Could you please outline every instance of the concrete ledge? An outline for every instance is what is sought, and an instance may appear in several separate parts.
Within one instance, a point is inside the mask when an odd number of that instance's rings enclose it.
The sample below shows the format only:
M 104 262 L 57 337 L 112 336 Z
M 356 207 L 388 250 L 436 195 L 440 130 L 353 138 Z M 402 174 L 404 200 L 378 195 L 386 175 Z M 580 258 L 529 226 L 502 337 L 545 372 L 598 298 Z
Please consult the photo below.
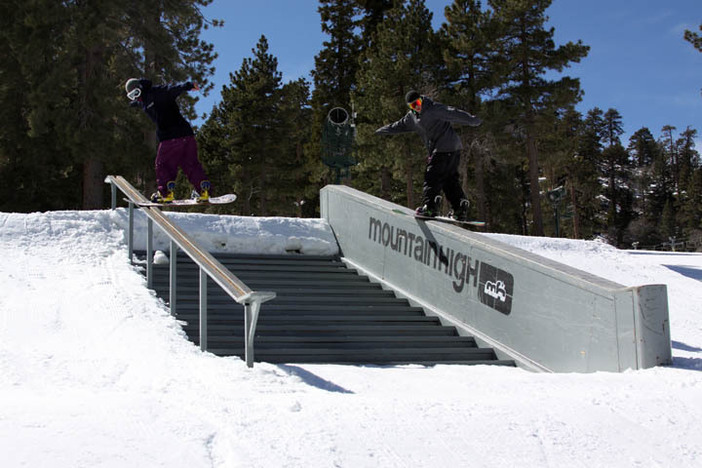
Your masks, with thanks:
M 619 371 L 645 368 L 672 362 L 666 289 L 665 285 L 648 285 L 631 288 L 601 278 L 464 229 L 444 223 L 417 221 L 408 209 L 344 186 L 328 186 L 321 190 L 321 212 L 334 231 L 343 256 L 351 263 L 452 324 L 495 348 L 497 352 L 535 370 L 561 372 Z

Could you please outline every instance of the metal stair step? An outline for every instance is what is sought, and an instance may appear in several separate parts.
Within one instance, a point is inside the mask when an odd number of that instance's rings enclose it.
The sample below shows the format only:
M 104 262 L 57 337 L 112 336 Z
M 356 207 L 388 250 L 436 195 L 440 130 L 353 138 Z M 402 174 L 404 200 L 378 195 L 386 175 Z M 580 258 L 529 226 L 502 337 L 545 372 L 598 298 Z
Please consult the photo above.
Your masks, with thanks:
M 245 264 L 249 263 L 260 264 L 327 264 L 331 263 L 336 264 L 344 264 L 339 256 L 313 255 L 286 255 L 264 254 L 243 254 L 221 253 L 215 253 L 213 254 L 221 264 Z M 190 258 L 180 250 L 177 256 L 178 262 L 182 262 L 194 264 Z M 139 253 L 143 256 L 143 251 Z M 167 251 L 165 255 L 169 256 Z
M 288 305 L 311 304 L 346 305 L 352 304 L 368 306 L 386 304 L 390 305 L 397 304 L 409 304 L 406 300 L 397 298 L 389 295 L 375 295 L 366 294 L 362 295 L 330 295 L 326 296 L 318 295 L 314 297 L 294 295 L 285 295 L 279 296 L 264 305 L 262 311 L 269 305 Z M 225 304 L 236 305 L 236 303 L 231 297 L 224 295 L 220 295 L 212 296 L 208 295 L 208 306 L 215 304 Z M 195 304 L 199 304 L 199 295 L 183 295 L 177 297 L 177 309 L 182 305 Z
M 398 322 L 407 324 L 428 325 L 440 324 L 438 318 L 422 316 L 402 315 L 404 316 L 380 314 L 374 316 L 368 315 L 356 316 L 342 315 L 308 314 L 304 315 L 298 314 L 293 315 L 260 316 L 258 324 L 279 323 L 284 323 L 295 324 L 319 322 L 332 323 L 365 322 L 365 323 L 390 322 Z M 238 323 L 243 323 L 243 316 L 236 317 L 222 316 L 208 316 L 208 326 L 219 324 Z M 199 322 L 199 315 L 191 314 L 179 314 L 177 316 L 178 320 L 184 320 L 190 322 Z
M 341 281 L 339 280 L 352 281 L 367 282 L 368 278 L 364 276 L 360 276 L 355 272 L 347 270 L 341 270 L 330 273 L 308 271 L 294 272 L 234 272 L 237 277 L 244 281 L 283 281 L 291 279 L 309 281 Z M 191 281 L 199 279 L 199 271 L 194 270 L 190 272 L 185 272 L 178 270 L 177 277 L 179 281 Z M 154 268 L 154 279 L 167 281 L 169 277 L 169 271 L 167 267 Z M 208 280 L 208 283 L 215 284 L 213 280 Z
M 311 296 L 338 296 L 391 297 L 395 298 L 394 292 L 381 289 L 379 286 L 357 288 L 317 287 L 308 285 L 307 287 L 296 287 L 292 288 L 284 287 L 279 287 L 275 288 L 278 297 Z M 199 297 L 199 288 L 190 287 L 184 290 L 177 288 L 177 298 L 190 299 L 195 297 Z M 212 291 L 208 289 L 208 297 L 215 298 L 223 297 L 230 298 L 230 296 L 220 289 Z M 167 295 L 169 291 L 168 288 L 155 288 L 156 292 L 160 294 Z
M 382 289 L 381 285 L 370 282 L 367 277 L 349 277 L 351 278 L 327 279 L 322 279 L 314 281 L 294 279 L 290 278 L 278 279 L 267 279 L 263 278 L 245 282 L 251 289 L 292 289 L 309 288 L 313 289 L 326 288 L 370 289 Z M 168 291 L 170 287 L 170 282 L 168 276 L 156 276 L 153 284 L 155 289 Z M 178 284 L 177 290 L 186 292 L 199 291 L 199 285 L 185 284 Z M 221 289 L 213 280 L 208 280 L 208 289 L 215 287 Z
M 475 339 L 470 337 L 455 336 L 451 337 L 441 336 L 420 336 L 416 337 L 384 336 L 339 336 L 335 337 L 319 336 L 279 336 L 257 335 L 255 339 L 256 349 L 267 349 L 283 347 L 299 347 L 322 348 L 327 347 L 337 349 L 352 349 L 364 348 L 369 349 L 377 347 L 390 348 L 419 348 L 432 347 L 436 348 L 453 347 L 477 347 Z M 208 340 L 208 345 L 211 349 L 223 346 L 240 347 L 243 351 L 244 341 L 243 336 L 235 336 L 231 335 L 214 337 Z M 194 336 L 193 341 L 199 345 L 199 338 Z
M 288 265 L 262 264 L 235 264 L 231 265 L 223 264 L 227 268 L 236 273 L 243 272 L 268 272 L 279 273 L 284 272 L 291 273 L 295 272 L 336 273 L 354 272 L 354 270 L 348 269 L 343 263 L 339 264 L 318 265 L 314 266 L 299 265 L 292 263 Z M 199 270 L 199 266 L 193 263 L 183 263 L 179 262 L 176 269 L 186 272 Z M 167 270 L 171 267 L 167 264 L 154 265 L 155 269 Z
M 264 317 L 298 317 L 305 316 L 310 317 L 314 316 L 325 317 L 369 317 L 371 318 L 381 316 L 412 317 L 425 317 L 424 312 L 411 309 L 395 308 L 382 310 L 362 309 L 351 311 L 347 309 L 338 310 L 332 307 L 326 307 L 322 309 L 312 310 L 303 308 L 295 310 L 282 309 L 268 310 L 259 316 L 259 320 Z M 237 319 L 243 316 L 243 307 L 240 307 L 240 314 L 228 309 L 209 310 L 208 319 Z M 198 316 L 198 311 L 194 308 L 180 308 L 176 314 L 179 319 L 185 317 L 191 319 Z
M 418 327 L 413 325 L 394 324 L 390 323 L 379 325 L 345 324 L 285 325 L 270 323 L 272 324 L 258 324 L 256 331 L 257 336 L 354 336 L 379 336 L 392 337 L 397 336 L 410 337 L 433 336 L 457 336 L 456 328 L 444 326 Z M 230 335 L 243 336 L 243 323 L 241 324 L 208 324 L 208 336 L 217 336 Z M 188 322 L 182 326 L 187 333 L 197 335 L 199 331 L 199 324 Z
M 493 350 L 488 348 L 447 347 L 443 348 L 393 348 L 381 347 L 370 349 L 346 349 L 328 348 L 324 349 L 315 347 L 303 348 L 283 348 L 272 350 L 266 349 L 256 350 L 256 360 L 267 361 L 271 359 L 283 359 L 283 361 L 268 361 L 272 362 L 320 362 L 320 358 L 329 360 L 333 362 L 357 362 L 361 359 L 365 362 L 385 362 L 389 360 L 405 360 L 411 356 L 415 359 L 419 358 L 425 360 L 440 360 L 444 359 L 453 360 L 488 360 L 496 358 Z M 212 348 L 210 352 L 225 355 L 238 355 L 239 351 L 232 348 Z
M 396 304 L 390 303 L 365 305 L 363 304 L 335 304 L 333 305 L 321 303 L 309 304 L 276 304 L 273 302 L 267 302 L 260 313 L 265 314 L 276 312 L 286 312 L 295 313 L 308 311 L 314 312 L 346 313 L 351 314 L 376 312 L 380 313 L 385 312 L 397 312 L 406 311 L 411 313 L 424 315 L 423 309 L 416 307 L 412 307 L 402 303 Z M 225 304 L 208 304 L 208 315 L 215 313 L 233 314 L 234 315 L 243 313 L 243 306 L 236 303 L 227 303 Z M 199 313 L 199 304 L 192 302 L 186 304 L 180 301 L 177 305 L 178 313 Z

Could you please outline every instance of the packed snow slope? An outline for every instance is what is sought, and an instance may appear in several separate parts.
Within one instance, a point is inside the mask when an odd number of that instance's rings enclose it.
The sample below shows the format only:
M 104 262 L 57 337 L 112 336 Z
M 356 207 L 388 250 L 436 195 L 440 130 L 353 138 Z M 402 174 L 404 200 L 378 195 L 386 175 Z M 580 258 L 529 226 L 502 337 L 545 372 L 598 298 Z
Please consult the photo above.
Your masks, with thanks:
M 327 365 L 275 365 L 260 363 L 250 370 L 239 358 L 217 358 L 190 343 L 162 301 L 146 288 L 142 273 L 128 261 L 125 238 L 126 210 L 0 214 L 0 458 L 2 467 L 440 467 L 702 467 L 702 255 L 620 251 L 601 243 L 495 235 L 500 240 L 627 285 L 663 283 L 668 286 L 674 366 L 620 373 L 538 374 L 515 368 L 449 365 L 372 367 Z M 228 217 L 170 214 L 209 250 L 278 253 L 295 250 L 306 254 L 337 253 L 331 229 L 321 220 Z M 144 230 L 141 215 L 136 226 Z

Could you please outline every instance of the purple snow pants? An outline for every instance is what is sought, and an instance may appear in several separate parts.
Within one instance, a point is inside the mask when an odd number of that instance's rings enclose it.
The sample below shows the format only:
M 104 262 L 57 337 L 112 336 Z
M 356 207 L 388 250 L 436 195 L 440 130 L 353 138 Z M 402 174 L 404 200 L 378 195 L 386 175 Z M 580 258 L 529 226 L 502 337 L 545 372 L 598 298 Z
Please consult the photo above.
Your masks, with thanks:
M 158 189 L 164 195 L 167 191 L 167 184 L 172 181 L 175 182 L 178 172 L 179 166 L 183 170 L 189 181 L 194 187 L 196 191 L 200 192 L 201 182 L 208 179 L 198 158 L 197 144 L 194 136 L 188 136 L 162 141 L 159 145 L 155 162 L 155 167 Z

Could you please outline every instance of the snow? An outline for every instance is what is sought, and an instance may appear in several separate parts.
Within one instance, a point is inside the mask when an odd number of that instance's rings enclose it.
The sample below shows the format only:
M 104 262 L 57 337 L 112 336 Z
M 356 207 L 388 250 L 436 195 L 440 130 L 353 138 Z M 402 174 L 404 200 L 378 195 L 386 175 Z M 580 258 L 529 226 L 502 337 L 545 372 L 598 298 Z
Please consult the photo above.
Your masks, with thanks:
M 217 358 L 190 343 L 162 301 L 146 288 L 143 276 L 128 262 L 125 235 L 126 210 L 24 214 L 0 213 L 0 455 L 3 467 L 465 467 L 702 467 L 702 254 L 621 251 L 597 242 L 491 235 L 499 240 L 626 285 L 661 283 L 668 286 L 674 366 L 621 373 L 537 374 L 520 369 L 484 366 L 402 366 L 276 365 L 259 363 L 251 370 L 238 358 Z M 332 232 L 323 220 L 170 214 L 209 251 L 324 254 L 337 252 Z M 155 227 L 157 248 L 166 249 L 168 244 Z M 140 215 L 135 226 L 141 232 L 146 224 Z

